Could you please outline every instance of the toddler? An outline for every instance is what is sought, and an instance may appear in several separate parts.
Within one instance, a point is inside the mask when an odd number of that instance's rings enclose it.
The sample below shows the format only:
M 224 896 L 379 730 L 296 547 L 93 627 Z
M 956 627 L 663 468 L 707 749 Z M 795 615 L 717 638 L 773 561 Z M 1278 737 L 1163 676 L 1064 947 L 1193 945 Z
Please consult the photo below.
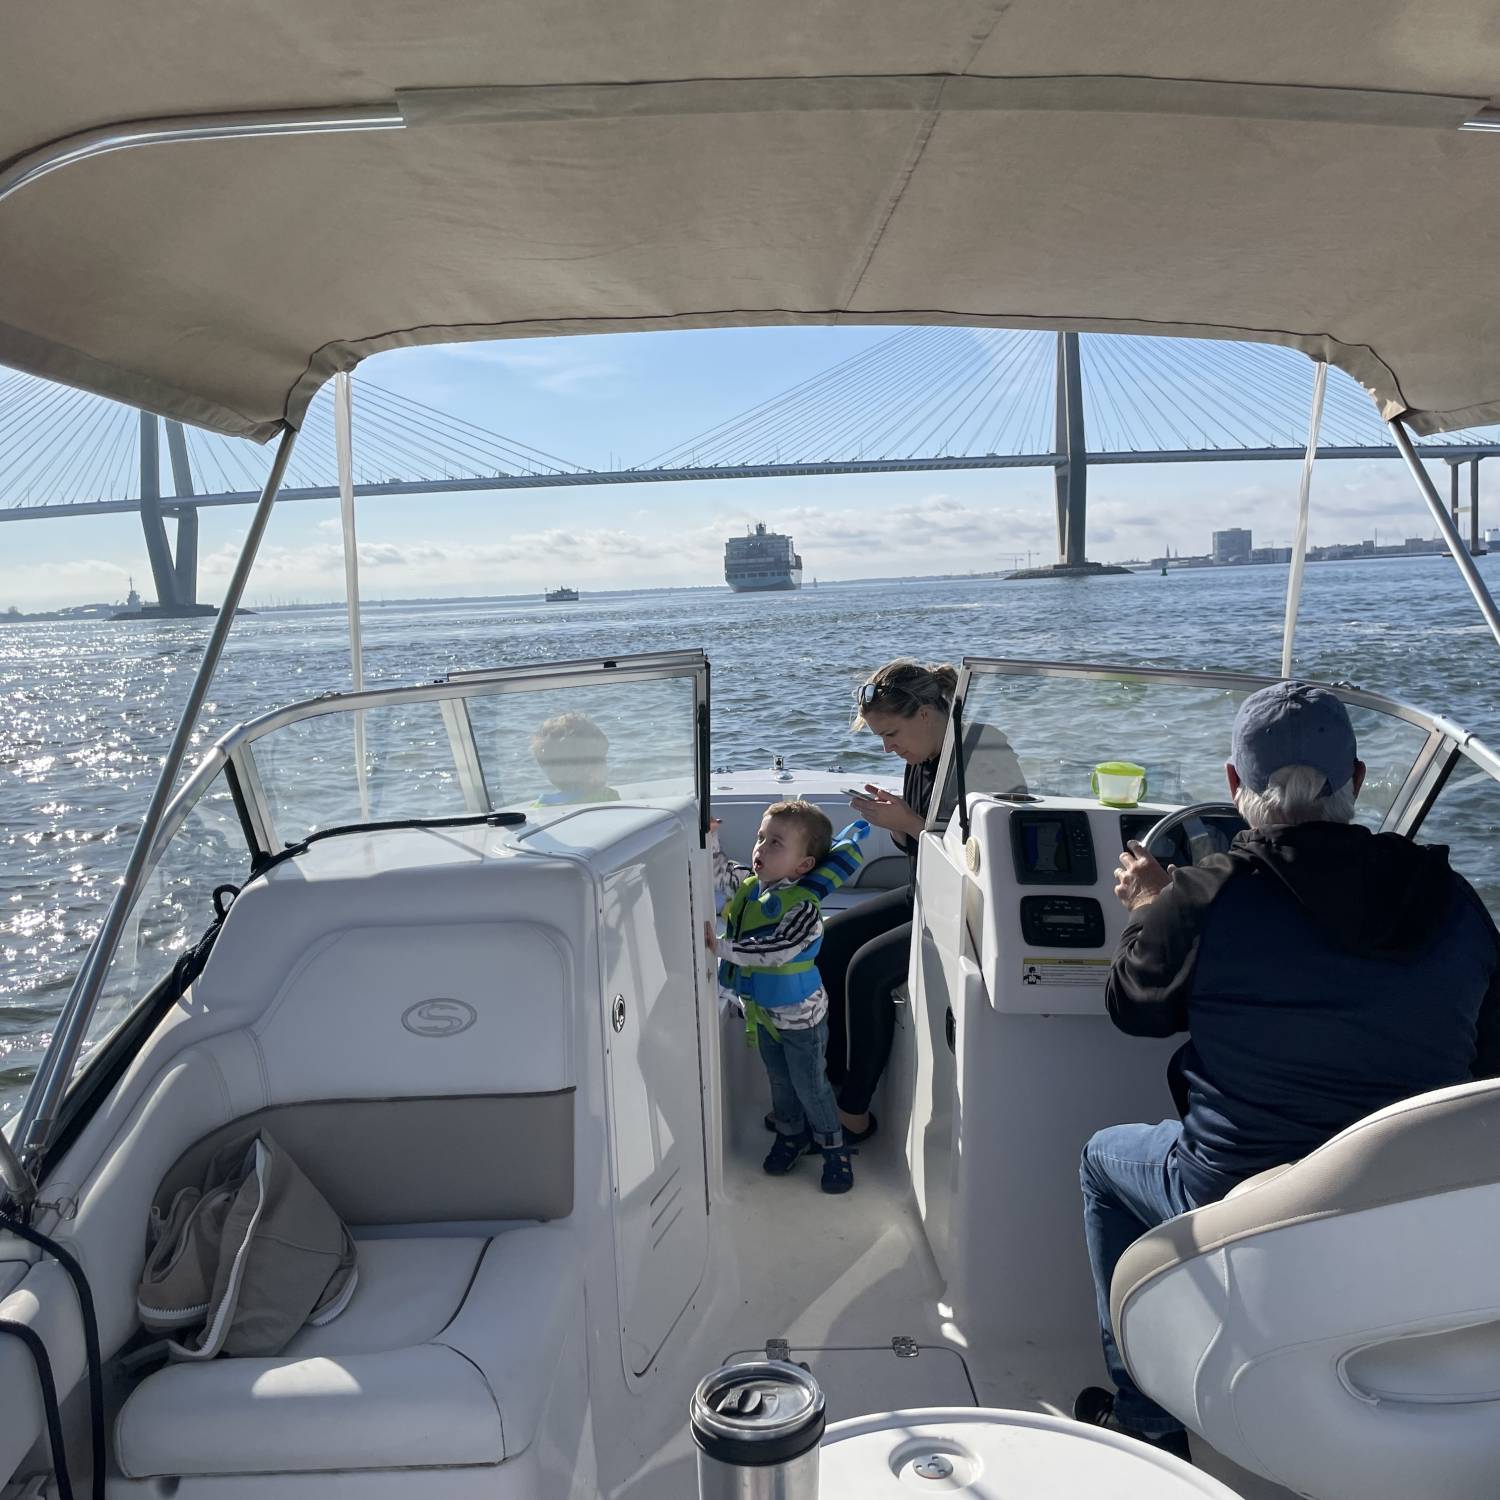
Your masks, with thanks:
M 725 932 L 717 937 L 712 923 L 705 923 L 706 945 L 721 960 L 720 983 L 737 995 L 745 1011 L 747 1033 L 757 1045 L 770 1082 L 776 1140 L 763 1164 L 768 1173 L 785 1176 L 803 1154 L 818 1149 L 823 1155 L 822 1190 L 834 1194 L 850 1191 L 854 1176 L 825 1067 L 828 1000 L 814 962 L 823 938 L 820 900 L 849 876 L 864 857 L 858 846 L 869 825 L 855 823 L 834 841 L 831 822 L 819 808 L 805 801 L 786 801 L 769 806 L 762 818 L 748 869 L 729 860 L 719 847 L 715 821 L 710 834 L 717 889 L 729 892 L 723 912 Z

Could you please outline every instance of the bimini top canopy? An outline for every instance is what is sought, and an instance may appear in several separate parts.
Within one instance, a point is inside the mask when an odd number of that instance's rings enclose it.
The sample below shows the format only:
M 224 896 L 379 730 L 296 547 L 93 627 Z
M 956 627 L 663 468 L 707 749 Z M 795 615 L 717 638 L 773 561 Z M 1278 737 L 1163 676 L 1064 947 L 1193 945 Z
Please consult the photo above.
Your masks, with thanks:
M 874 0 L 268 0 L 209 6 L 58 0 L 9 8 L 0 87 L 0 361 L 217 430 L 263 438 L 298 423 L 316 386 L 371 352 L 420 342 L 675 327 L 835 321 L 1043 326 L 1276 340 L 1341 365 L 1420 433 L 1500 421 L 1500 137 L 1474 130 L 1500 89 L 1500 23 L 1492 0 L 1279 0 L 1239 7 L 1180 0 Z

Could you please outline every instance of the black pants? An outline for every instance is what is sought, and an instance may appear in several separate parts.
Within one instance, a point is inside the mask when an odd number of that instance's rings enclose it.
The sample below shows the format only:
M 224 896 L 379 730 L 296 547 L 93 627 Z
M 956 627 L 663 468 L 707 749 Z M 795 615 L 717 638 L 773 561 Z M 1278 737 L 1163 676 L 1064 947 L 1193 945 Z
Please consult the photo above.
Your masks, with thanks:
M 907 885 L 828 918 L 816 965 L 829 998 L 827 1072 L 836 1092 L 838 1107 L 847 1114 L 864 1114 L 889 1059 L 895 1024 L 894 990 L 907 979 L 912 932 L 913 888 Z

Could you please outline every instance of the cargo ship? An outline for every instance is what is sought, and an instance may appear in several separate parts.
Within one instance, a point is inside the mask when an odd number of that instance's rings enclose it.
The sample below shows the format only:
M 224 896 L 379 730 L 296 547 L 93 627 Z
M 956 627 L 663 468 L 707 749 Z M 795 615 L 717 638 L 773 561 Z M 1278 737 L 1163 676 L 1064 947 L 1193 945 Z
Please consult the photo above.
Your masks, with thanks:
M 768 532 L 764 523 L 758 523 L 745 536 L 728 539 L 725 548 L 725 580 L 734 592 L 799 590 L 802 583 L 802 559 L 794 548 L 793 539 L 785 534 Z

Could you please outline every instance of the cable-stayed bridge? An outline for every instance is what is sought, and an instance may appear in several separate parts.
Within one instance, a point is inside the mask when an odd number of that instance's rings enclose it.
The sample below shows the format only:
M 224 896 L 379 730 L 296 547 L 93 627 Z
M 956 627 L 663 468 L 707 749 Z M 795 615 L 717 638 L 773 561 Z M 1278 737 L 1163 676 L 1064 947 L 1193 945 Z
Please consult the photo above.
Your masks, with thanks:
M 1047 466 L 1055 475 L 1060 562 L 1083 563 L 1087 470 L 1097 464 L 1299 459 L 1304 455 L 1314 368 L 1304 355 L 1280 346 L 1129 336 L 932 327 L 902 328 L 830 368 L 634 466 L 606 470 L 565 459 L 360 379 L 355 379 L 354 474 L 356 496 L 433 494 L 606 484 Z M 188 428 L 26 375 L 0 379 L 0 521 L 140 511 L 159 600 L 192 609 L 196 593 L 197 510 L 255 501 L 271 461 L 268 449 Z M 1343 372 L 1330 369 L 1320 431 L 1320 458 L 1396 457 L 1369 397 Z M 281 501 L 338 496 L 331 385 L 311 406 L 280 493 Z M 1478 537 L 1478 461 L 1500 452 L 1500 429 L 1448 433 L 1421 443 L 1421 453 L 1450 463 L 1455 522 L 1460 511 L 1459 464 L 1470 464 L 1469 527 Z M 177 518 L 175 558 L 162 523 Z

